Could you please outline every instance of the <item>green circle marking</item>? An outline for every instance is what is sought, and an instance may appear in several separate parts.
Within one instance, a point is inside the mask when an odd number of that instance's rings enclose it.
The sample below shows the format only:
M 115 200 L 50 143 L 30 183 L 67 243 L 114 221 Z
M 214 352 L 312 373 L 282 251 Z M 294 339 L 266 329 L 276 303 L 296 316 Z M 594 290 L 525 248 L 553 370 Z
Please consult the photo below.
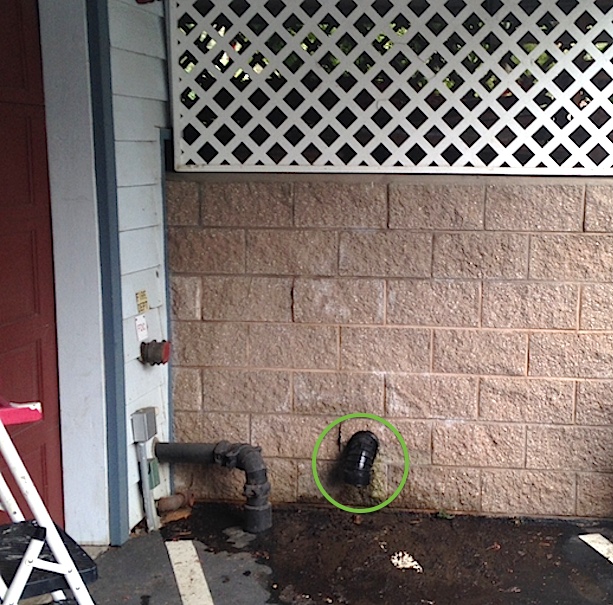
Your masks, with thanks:
M 366 413 L 351 413 L 338 418 L 328 425 L 319 436 L 316 442 L 312 455 L 312 471 L 316 485 L 324 497 L 332 504 L 340 509 L 351 513 L 362 514 L 374 512 L 383 508 L 391 503 L 400 494 L 406 483 L 409 474 L 410 460 L 407 446 L 405 441 L 399 431 L 387 420 L 374 414 Z M 340 503 L 330 496 L 323 486 L 319 478 L 317 471 L 317 455 L 322 442 L 329 431 L 341 422 L 353 418 L 365 418 L 374 420 L 389 428 L 398 440 L 402 448 L 404 457 L 404 469 L 403 476 L 398 487 L 391 496 L 384 501 L 372 507 L 358 508 L 350 507 Z

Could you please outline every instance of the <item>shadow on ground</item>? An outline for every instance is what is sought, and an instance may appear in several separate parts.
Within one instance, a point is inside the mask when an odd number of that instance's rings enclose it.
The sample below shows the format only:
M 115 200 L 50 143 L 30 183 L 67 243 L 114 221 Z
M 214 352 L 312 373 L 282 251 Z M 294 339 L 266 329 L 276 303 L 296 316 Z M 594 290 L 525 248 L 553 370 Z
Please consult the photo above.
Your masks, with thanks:
M 386 509 L 372 514 L 354 515 L 330 507 L 290 506 L 275 508 L 273 529 L 255 537 L 241 532 L 242 514 L 240 507 L 216 504 L 197 504 L 189 518 L 168 523 L 161 532 L 165 540 L 190 539 L 199 544 L 215 605 L 237 605 L 234 595 L 253 592 L 244 585 L 245 577 L 257 583 L 259 593 L 244 603 L 374 605 L 580 605 L 613 603 L 613 565 L 577 538 L 580 534 L 599 533 L 613 541 L 613 522 L 577 522 L 419 514 Z M 214 566 L 221 556 L 228 563 L 224 566 Z

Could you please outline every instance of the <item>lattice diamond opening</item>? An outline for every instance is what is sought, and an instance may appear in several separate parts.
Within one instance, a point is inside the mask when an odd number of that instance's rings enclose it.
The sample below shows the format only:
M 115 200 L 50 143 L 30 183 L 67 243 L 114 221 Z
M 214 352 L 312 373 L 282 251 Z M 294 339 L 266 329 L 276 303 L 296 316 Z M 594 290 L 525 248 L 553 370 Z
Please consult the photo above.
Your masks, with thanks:
M 208 171 L 460 172 L 598 174 L 613 174 L 613 3 L 601 1 L 553 0 L 410 0 L 338 1 L 240 0 L 172 0 L 171 5 L 171 75 L 173 94 L 175 161 L 177 170 Z

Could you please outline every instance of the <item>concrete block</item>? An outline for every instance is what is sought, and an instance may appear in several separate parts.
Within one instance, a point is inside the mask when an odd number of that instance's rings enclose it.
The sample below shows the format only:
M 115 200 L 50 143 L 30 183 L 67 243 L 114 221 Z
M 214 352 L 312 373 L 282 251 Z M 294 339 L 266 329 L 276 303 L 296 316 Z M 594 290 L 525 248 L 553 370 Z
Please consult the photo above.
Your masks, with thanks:
M 535 515 L 570 516 L 575 514 L 575 473 L 566 472 L 514 470 L 482 470 L 482 509 L 484 513 L 512 515 L 516 514 Z
M 486 420 L 508 422 L 523 422 L 543 424 L 571 424 L 573 420 L 574 396 L 574 381 L 516 378 L 485 377 L 481 379 L 479 401 L 479 409 L 480 417 Z
M 340 278 L 342 279 L 303 279 L 299 278 L 295 280 L 293 294 L 294 308 L 294 321 L 299 322 L 311 323 L 362 324 L 379 324 L 383 322 L 384 312 L 385 286 L 383 280 Z
M 388 280 L 387 313 L 387 322 L 391 324 L 472 327 L 479 325 L 480 288 L 478 283 L 471 281 L 466 281 L 414 280 Z
M 172 271 L 180 273 L 199 273 L 203 274 L 218 273 L 226 274 L 245 273 L 245 236 L 242 230 L 179 228 L 169 228 L 167 237 L 169 265 Z
M 174 320 L 200 320 L 202 315 L 201 303 L 202 291 L 202 286 L 200 277 L 187 277 L 178 275 L 174 275 L 170 277 L 171 302 L 172 316 Z
M 194 182 L 168 180 L 166 184 L 166 218 L 168 225 L 175 226 L 195 226 L 199 224 L 200 218 L 200 212 L 199 189 L 198 184 Z
M 575 329 L 577 325 L 577 311 L 579 291 L 577 286 L 565 284 L 550 284 L 499 282 L 486 282 L 483 286 L 483 301 L 482 314 L 484 327 L 501 328 L 532 329 Z
M 307 369 L 338 369 L 338 329 L 331 326 L 311 326 L 292 324 L 252 324 L 249 329 L 249 355 L 250 365 L 256 367 Z
M 202 367 L 211 366 L 245 366 L 247 361 L 247 326 L 242 324 L 211 323 L 197 322 L 175 322 L 173 326 L 174 360 L 178 365 Z
M 298 462 L 291 460 L 276 458 L 270 458 L 264 454 L 264 458 L 267 466 L 267 473 L 271 488 L 270 498 L 271 502 L 276 503 L 295 502 L 297 497 L 298 475 Z
M 477 418 L 477 393 L 478 381 L 477 377 L 453 376 L 386 374 L 386 405 L 387 415 L 392 418 Z
M 251 428 L 252 444 L 261 446 L 264 455 L 272 457 L 296 459 L 311 459 L 312 454 L 318 438 L 323 431 L 335 418 L 324 416 L 312 416 L 281 414 L 252 414 Z M 338 432 L 332 429 L 324 439 L 318 453 L 318 459 L 327 460 L 333 460 L 337 457 L 339 452 L 337 440 Z
M 478 230 L 483 228 L 484 195 L 484 187 L 480 185 L 418 184 L 404 184 L 392 183 L 389 188 L 390 217 L 389 222 L 390 228 L 400 228 L 420 230 Z
M 209 411 L 253 412 L 288 412 L 291 408 L 291 389 L 289 372 L 279 372 L 221 369 L 203 369 L 202 374 L 202 387 L 204 395 L 203 408 Z
M 347 370 L 397 372 L 419 372 L 430 371 L 430 331 L 425 329 L 387 328 L 374 328 L 342 327 L 341 332 L 341 369 Z
M 532 235 L 530 254 L 530 278 L 535 279 L 569 281 L 605 281 L 609 280 L 613 271 L 613 235 L 579 235 L 562 234 L 560 235 Z
M 278 183 L 272 182 L 257 182 L 201 183 L 202 221 L 205 226 L 236 227 L 287 227 L 292 225 L 293 217 L 293 212 L 290 183 Z
M 408 450 L 411 466 L 416 465 L 428 465 L 432 463 L 433 448 L 432 437 L 433 425 L 431 421 L 396 419 L 392 419 L 391 422 L 400 433 L 404 439 Z M 401 466 L 404 462 L 403 450 L 397 439 L 393 438 L 393 433 L 386 428 L 386 434 L 389 445 L 389 454 L 385 461 L 391 465 Z
M 181 443 L 215 443 L 224 440 L 234 443 L 249 443 L 250 439 L 249 414 L 233 413 L 203 412 L 183 412 L 177 411 L 174 416 L 175 441 Z
M 173 367 L 172 372 L 172 399 L 174 412 L 183 411 L 198 411 L 202 409 L 202 383 L 200 369 L 194 368 L 189 368 Z
M 613 335 L 609 334 L 571 333 L 532 333 L 530 337 L 529 372 L 531 376 L 536 376 L 596 378 L 613 378 Z
M 613 330 L 613 314 L 610 312 L 613 307 L 613 285 L 608 283 L 603 283 L 599 284 L 587 284 L 582 287 L 580 313 L 580 329 L 585 330 Z
M 290 322 L 292 318 L 292 278 L 283 278 L 256 276 L 204 276 L 202 280 L 202 318 L 207 320 L 246 321 L 277 322 Z
M 444 373 L 477 374 L 523 375 L 526 373 L 527 351 L 528 337 L 522 333 L 501 331 L 451 330 L 438 330 L 434 331 L 433 371 Z
M 527 277 L 528 271 L 528 243 L 529 239 L 527 235 L 512 233 L 474 232 L 476 233 L 437 233 L 434 237 L 433 268 L 433 276 L 443 278 L 523 279 Z
M 613 381 L 579 381 L 577 385 L 576 404 L 576 420 L 577 424 L 588 425 L 605 425 L 609 426 L 613 425 Z
M 482 509 L 480 505 L 481 493 L 481 482 L 479 470 L 466 468 L 462 469 L 432 466 L 412 466 L 409 473 L 409 477 L 404 489 L 392 505 L 401 506 L 412 509 L 453 512 L 478 512 Z M 392 493 L 400 484 L 403 472 L 403 467 L 390 467 L 389 482 Z
M 252 273 L 276 275 L 317 276 L 329 276 L 337 274 L 338 245 L 338 237 L 336 233 L 328 231 L 306 230 L 264 230 L 251 230 L 247 232 L 247 271 Z
M 368 231 L 358 232 L 341 232 L 340 242 L 339 271 L 341 275 L 350 276 L 377 277 L 429 277 L 431 273 L 432 245 L 432 238 L 431 234 L 400 231 Z
M 585 229 L 588 232 L 613 232 L 613 185 L 609 184 L 597 185 L 589 183 L 586 187 Z
M 433 445 L 432 460 L 433 464 L 474 467 L 523 467 L 525 454 L 525 428 L 521 426 L 508 424 L 470 424 L 464 421 L 442 421 L 434 424 L 432 441 Z
M 372 374 L 337 372 L 296 372 L 293 377 L 294 409 L 297 413 L 305 414 L 340 415 L 357 412 L 373 413 L 382 416 L 384 412 L 383 392 L 384 388 L 382 376 Z
M 613 517 L 613 474 L 587 473 L 577 473 L 577 515 L 584 517 L 604 517 L 609 518 Z
M 584 186 L 567 184 L 522 184 L 490 184 L 486 190 L 485 219 L 485 229 L 490 230 L 515 231 L 583 231 Z
M 526 467 L 534 469 L 546 469 L 572 471 L 584 471 L 613 472 L 613 433 L 609 427 L 584 427 L 576 426 L 564 427 L 528 426 Z
M 295 223 L 296 227 L 336 227 L 359 228 L 385 228 L 387 221 L 387 194 L 385 185 L 373 183 L 350 184 L 333 181 L 327 182 L 326 181 L 296 183 L 294 187 Z

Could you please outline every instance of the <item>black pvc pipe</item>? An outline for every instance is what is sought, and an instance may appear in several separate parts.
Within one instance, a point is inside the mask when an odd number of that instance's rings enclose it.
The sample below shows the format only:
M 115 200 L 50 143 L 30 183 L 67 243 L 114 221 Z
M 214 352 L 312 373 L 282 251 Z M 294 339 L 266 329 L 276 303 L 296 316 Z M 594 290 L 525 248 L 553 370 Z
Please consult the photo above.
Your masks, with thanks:
M 207 443 L 164 443 L 158 442 L 155 446 L 155 453 L 160 462 L 166 462 L 204 464 L 216 464 L 230 468 L 237 468 L 245 472 L 246 480 L 243 492 L 247 499 L 245 506 L 245 531 L 252 533 L 259 533 L 268 529 L 272 526 L 272 508 L 269 501 L 270 485 L 267 478 L 267 469 L 261 453 L 261 448 L 246 444 L 237 443 L 233 444 L 226 441 L 221 441 L 215 444 Z
M 350 439 L 343 453 L 342 462 L 343 479 L 348 484 L 362 487 L 370 484 L 372 476 L 372 467 L 378 451 L 379 443 L 377 438 L 371 431 L 357 431 Z

